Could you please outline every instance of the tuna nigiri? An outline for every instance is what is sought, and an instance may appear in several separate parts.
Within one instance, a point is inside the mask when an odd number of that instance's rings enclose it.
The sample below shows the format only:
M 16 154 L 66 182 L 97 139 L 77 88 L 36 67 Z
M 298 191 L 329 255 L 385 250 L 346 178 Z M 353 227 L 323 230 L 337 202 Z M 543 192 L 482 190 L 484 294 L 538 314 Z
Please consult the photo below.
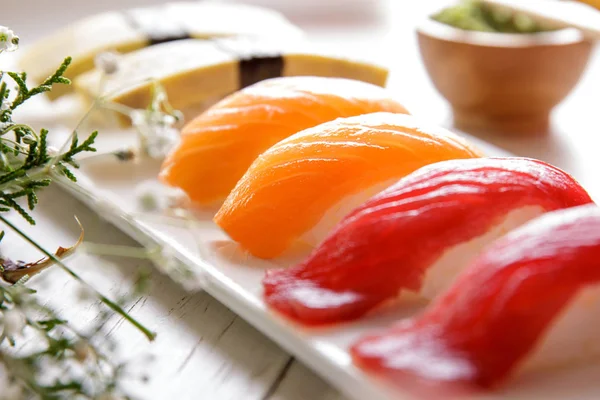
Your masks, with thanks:
M 434 302 L 425 313 L 413 319 L 402 321 L 387 331 L 364 338 L 352 347 L 353 359 L 363 368 L 396 382 L 408 373 L 431 380 L 475 385 L 485 387 L 496 386 L 514 374 L 586 360 L 600 355 L 598 332 L 600 325 L 600 209 L 592 204 L 546 214 L 501 238 L 480 255 L 448 291 Z
M 272 258 L 281 254 L 300 238 L 305 242 L 317 244 L 325 233 L 349 211 L 389 184 L 425 165 L 448 159 L 479 157 L 480 153 L 459 137 L 446 130 L 429 125 L 407 114 L 375 113 L 361 116 L 335 120 L 306 130 L 276 144 L 258 158 L 235 187 L 215 217 L 215 222 L 234 240 L 250 253 L 260 258 Z
M 264 281 L 266 302 L 272 307 L 287 316 L 305 324 L 322 324 L 354 319 L 383 303 L 396 298 L 402 290 L 411 290 L 431 299 L 448 287 L 454 279 L 485 246 L 508 231 L 547 211 L 582 205 L 592 201 L 588 194 L 571 176 L 557 168 L 540 161 L 521 158 L 476 159 L 443 161 L 420 169 L 372 198 L 344 218 L 335 229 L 307 260 L 292 268 L 270 271 Z
M 399 103 L 391 98 L 386 90 L 373 84 L 348 79 L 316 77 L 287 77 L 266 80 L 246 88 L 228 97 L 193 120 L 183 129 L 181 145 L 164 161 L 160 175 L 163 182 L 183 189 L 194 203 L 205 205 L 223 201 L 254 160 L 263 152 L 276 143 L 300 131 L 334 119 L 381 111 L 407 113 L 406 109 Z

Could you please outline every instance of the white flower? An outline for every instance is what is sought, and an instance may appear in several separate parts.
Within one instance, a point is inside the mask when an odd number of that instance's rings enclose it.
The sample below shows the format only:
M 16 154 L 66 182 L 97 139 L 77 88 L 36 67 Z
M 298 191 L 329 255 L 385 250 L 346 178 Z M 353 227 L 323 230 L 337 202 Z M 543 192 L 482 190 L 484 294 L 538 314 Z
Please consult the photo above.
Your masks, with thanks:
M 58 148 L 52 146 L 48 146 L 47 149 L 48 156 L 52 158 L 55 157 L 59 155 L 59 149 L 56 149 Z
M 153 180 L 149 180 L 139 183 L 135 188 L 135 192 L 139 207 L 143 211 L 147 212 L 158 211 L 163 211 L 175 207 L 178 203 L 182 202 L 182 198 L 185 198 L 185 194 L 181 189 L 175 188 L 167 187 Z
M 74 344 L 73 349 L 75 356 L 78 361 L 82 363 L 88 359 L 95 354 L 95 353 L 91 346 L 84 340 L 79 340 Z
M 164 127 L 156 130 L 156 135 L 150 137 L 148 141 L 147 147 L 147 151 L 148 155 L 154 158 L 162 158 L 166 156 L 177 142 L 179 138 L 179 132 L 176 128 Z
M 155 188 L 153 188 L 144 181 L 136 186 L 136 196 L 138 200 L 139 205 L 142 210 L 147 212 L 156 211 L 160 210 L 166 207 L 166 203 L 164 202 L 164 198 L 157 193 Z
M 181 265 L 177 257 L 175 252 L 172 248 L 167 246 L 163 246 L 155 262 L 159 264 L 165 271 L 174 271 L 178 269 Z
M 95 66 L 102 71 L 107 75 L 115 74 L 118 71 L 120 58 L 119 54 L 114 52 L 109 51 L 105 51 L 100 53 L 95 56 L 94 62 Z
M 12 30 L 4 26 L 0 26 L 0 52 L 5 51 L 15 51 L 18 47 L 19 40 L 18 36 L 16 36 Z
M 9 109 L 10 105 L 9 100 L 7 99 L 2 99 L 0 102 L 0 112 L 5 110 Z
M 141 110 L 134 110 L 130 115 L 133 126 L 138 130 L 142 149 L 152 158 L 162 158 L 166 156 L 179 139 L 179 131 L 174 126 L 176 119 L 172 116 L 159 111 Z
M 24 315 L 18 310 L 14 309 L 10 309 L 3 312 L 1 323 L 3 327 L 3 334 L 9 337 L 13 337 L 22 333 L 25 327 L 26 320 Z

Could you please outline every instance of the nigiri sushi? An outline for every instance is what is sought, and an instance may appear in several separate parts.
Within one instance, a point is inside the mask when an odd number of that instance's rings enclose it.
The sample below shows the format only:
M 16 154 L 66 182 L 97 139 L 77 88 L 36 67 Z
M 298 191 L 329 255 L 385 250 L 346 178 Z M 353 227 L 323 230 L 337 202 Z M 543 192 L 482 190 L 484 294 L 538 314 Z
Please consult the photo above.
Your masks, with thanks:
M 359 340 L 351 350 L 355 362 L 364 369 L 377 374 L 393 382 L 407 374 L 438 382 L 449 382 L 485 387 L 496 387 L 508 378 L 537 370 L 581 362 L 600 355 L 600 342 L 598 338 L 600 323 L 600 209 L 592 204 L 546 214 L 501 238 L 479 256 L 451 288 L 422 314 L 413 319 L 403 321 L 388 330 Z
M 341 117 L 347 117 L 380 111 L 407 113 L 406 109 L 399 103 L 391 98 L 385 89 L 368 83 L 349 79 L 318 77 L 287 77 L 266 80 L 235 93 L 208 110 L 189 123 L 183 130 L 181 143 L 164 161 L 160 175 L 163 182 L 182 189 L 195 204 L 205 205 L 223 201 L 256 158 L 275 143 L 304 129 Z
M 568 174 L 544 162 L 525 158 L 483 158 L 445 161 L 423 167 L 372 198 L 345 217 L 308 259 L 293 268 L 269 271 L 263 283 L 266 301 L 272 308 L 303 324 L 322 324 L 354 319 L 385 302 L 396 299 L 402 290 L 414 291 L 429 299 L 434 298 L 451 284 L 454 279 L 484 247 L 508 231 L 545 212 L 593 202 L 585 190 Z
M 281 255 L 296 242 L 315 244 L 350 210 L 391 183 L 425 165 L 448 159 L 480 157 L 480 153 L 461 138 L 446 130 L 429 125 L 409 115 L 386 113 L 375 113 L 354 117 L 342 118 L 302 131 L 276 144 L 260 156 L 250 167 L 228 197 L 214 219 L 222 229 L 252 255 L 262 258 L 272 258 Z

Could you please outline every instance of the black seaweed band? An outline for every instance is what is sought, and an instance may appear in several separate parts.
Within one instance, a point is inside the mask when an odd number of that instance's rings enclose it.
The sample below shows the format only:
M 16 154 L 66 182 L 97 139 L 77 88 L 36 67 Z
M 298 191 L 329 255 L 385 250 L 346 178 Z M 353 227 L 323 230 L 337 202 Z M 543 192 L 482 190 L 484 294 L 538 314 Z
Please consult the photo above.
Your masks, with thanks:
M 141 33 L 147 38 L 149 45 L 153 45 L 163 43 L 191 38 L 191 35 L 179 26 L 177 22 L 169 19 L 167 13 L 161 13 L 161 8 L 154 8 L 152 9 L 135 9 L 124 11 L 123 14 L 127 22 L 132 28 Z
M 268 49 L 261 41 L 251 38 L 215 38 L 210 39 L 218 48 L 239 60 L 239 88 L 243 88 L 263 80 L 283 76 L 284 59 L 279 50 Z M 162 14 L 160 7 L 150 9 L 135 9 L 124 11 L 123 15 L 128 24 L 147 38 L 150 46 L 157 44 L 193 38 L 189 32 L 185 31 L 177 22 L 169 18 L 166 12 Z
M 284 58 L 280 51 L 268 47 L 268 43 L 258 40 L 250 38 L 241 38 L 237 39 L 213 39 L 213 41 L 219 49 L 233 56 L 239 60 L 239 88 L 243 88 L 263 80 L 279 77 L 283 75 L 284 63 Z

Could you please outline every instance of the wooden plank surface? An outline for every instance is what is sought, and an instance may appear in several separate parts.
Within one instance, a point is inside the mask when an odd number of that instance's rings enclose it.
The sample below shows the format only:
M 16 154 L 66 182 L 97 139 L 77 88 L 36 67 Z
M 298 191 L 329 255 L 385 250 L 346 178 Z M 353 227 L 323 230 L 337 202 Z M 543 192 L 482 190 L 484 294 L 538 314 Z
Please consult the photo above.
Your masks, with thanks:
M 131 313 L 158 332 L 156 343 L 148 344 L 142 336 L 128 325 L 113 319 L 110 332 L 121 344 L 124 357 L 140 357 L 150 352 L 155 358 L 149 363 L 140 359 L 150 378 L 146 385 L 132 384 L 131 389 L 145 399 L 207 399 L 258 400 L 265 399 L 298 400 L 310 399 L 339 400 L 343 398 L 338 392 L 252 327 L 205 293 L 188 296 L 166 277 L 154 274 L 152 292 L 131 304 Z M 414 26 L 428 11 L 440 6 L 444 1 L 408 2 L 393 0 L 348 1 L 343 11 L 337 1 L 338 12 L 329 8 L 309 15 L 290 14 L 290 18 L 308 32 L 309 38 L 339 49 L 373 55 L 373 59 L 388 63 L 393 69 L 390 86 L 415 114 L 445 124 L 451 124 L 448 108 L 432 87 L 421 65 L 414 35 Z M 594 197 L 600 200 L 598 142 L 600 135 L 600 55 L 596 52 L 595 58 L 578 88 L 554 115 L 553 132 L 547 136 L 530 138 L 490 137 L 486 139 L 520 155 L 540 158 L 554 163 L 572 173 L 586 185 Z M 135 246 L 134 242 L 57 187 L 44 191 L 36 217 L 39 225 L 32 230 L 34 237 L 49 248 L 69 244 L 77 238 L 78 228 L 71 216 L 78 215 L 86 229 L 86 241 Z M 119 1 L 88 2 L 29 0 L 3 0 L 3 24 L 13 27 L 27 43 L 66 21 L 93 12 L 122 6 Z M 132 286 L 136 267 L 147 265 L 146 261 L 78 254 L 69 260 L 69 264 L 104 292 L 114 295 Z M 59 270 L 51 270 L 32 283 L 70 320 L 83 324 L 95 318 L 95 309 L 77 304 L 78 285 Z M 10 235 L 2 247 L 10 256 L 33 258 L 31 250 Z M 70 13 L 52 14 L 56 3 L 71 6 Z M 131 0 L 128 6 L 161 2 L 155 1 Z M 281 9 L 286 12 L 286 1 L 273 1 Z

